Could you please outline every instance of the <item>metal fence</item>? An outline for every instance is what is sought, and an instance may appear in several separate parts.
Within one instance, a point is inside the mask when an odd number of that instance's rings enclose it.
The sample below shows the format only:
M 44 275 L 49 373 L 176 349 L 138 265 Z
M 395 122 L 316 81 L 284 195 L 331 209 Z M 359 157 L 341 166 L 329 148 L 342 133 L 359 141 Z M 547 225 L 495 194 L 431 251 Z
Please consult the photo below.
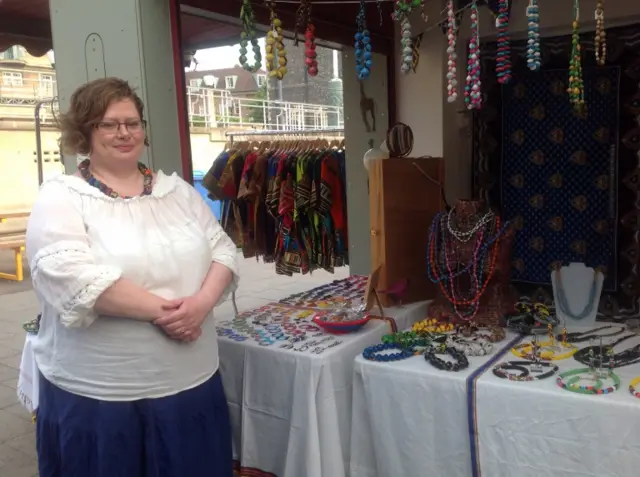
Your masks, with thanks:
M 344 123 L 343 107 L 269 100 L 246 96 L 232 96 L 229 91 L 211 88 L 187 87 L 187 94 L 190 126 L 206 128 L 232 128 L 278 130 L 282 131 L 315 129 L 338 128 L 343 127 Z
M 38 101 L 55 97 L 57 94 L 57 85 L 53 75 L 40 75 L 48 79 L 38 78 L 30 78 L 25 75 L 32 73 L 20 73 L 9 70 L 2 70 L 0 73 L 0 105 L 34 105 Z M 35 76 L 39 73 L 33 73 Z

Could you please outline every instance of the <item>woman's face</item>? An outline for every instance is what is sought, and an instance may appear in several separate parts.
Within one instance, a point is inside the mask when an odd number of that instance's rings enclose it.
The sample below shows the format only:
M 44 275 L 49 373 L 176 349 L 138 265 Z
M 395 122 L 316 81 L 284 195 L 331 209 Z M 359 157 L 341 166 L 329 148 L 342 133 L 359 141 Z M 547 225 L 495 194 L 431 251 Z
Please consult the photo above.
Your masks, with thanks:
M 92 155 L 112 160 L 137 163 L 142 153 L 144 147 L 145 131 L 140 117 L 133 101 L 127 99 L 111 103 L 102 120 L 92 134 Z

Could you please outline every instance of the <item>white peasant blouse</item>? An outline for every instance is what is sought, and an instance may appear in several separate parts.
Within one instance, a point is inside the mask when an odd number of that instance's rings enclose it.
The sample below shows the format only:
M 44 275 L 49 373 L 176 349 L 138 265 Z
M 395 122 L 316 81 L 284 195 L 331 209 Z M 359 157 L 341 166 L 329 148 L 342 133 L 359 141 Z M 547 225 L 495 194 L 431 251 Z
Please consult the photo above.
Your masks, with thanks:
M 168 176 L 158 171 L 152 194 L 128 199 L 109 197 L 77 176 L 62 175 L 46 182 L 42 187 L 29 219 L 26 246 L 34 288 L 42 308 L 40 329 L 34 344 L 35 361 L 46 379 L 66 391 L 91 398 L 112 401 L 126 401 L 167 396 L 195 387 L 209 379 L 218 369 L 217 337 L 213 315 L 204 321 L 201 338 L 189 344 L 171 340 L 156 325 L 125 318 L 100 316 L 93 309 L 97 298 L 121 276 L 168 300 L 198 293 L 213 261 L 223 264 L 233 272 L 233 279 L 224 296 L 237 287 L 238 267 L 236 246 L 223 230 L 198 192 L 175 174 Z

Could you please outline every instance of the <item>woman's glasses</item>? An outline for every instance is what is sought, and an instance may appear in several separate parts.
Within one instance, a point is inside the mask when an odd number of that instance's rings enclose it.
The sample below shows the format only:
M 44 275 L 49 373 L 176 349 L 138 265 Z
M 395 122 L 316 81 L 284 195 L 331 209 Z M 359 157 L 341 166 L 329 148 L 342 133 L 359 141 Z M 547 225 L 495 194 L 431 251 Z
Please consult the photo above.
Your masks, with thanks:
M 124 126 L 127 131 L 131 134 L 135 134 L 140 132 L 146 127 L 146 122 L 142 120 L 131 120 L 123 122 L 111 121 L 102 121 L 97 124 L 97 129 L 101 132 L 105 134 L 114 134 L 118 132 L 121 126 Z

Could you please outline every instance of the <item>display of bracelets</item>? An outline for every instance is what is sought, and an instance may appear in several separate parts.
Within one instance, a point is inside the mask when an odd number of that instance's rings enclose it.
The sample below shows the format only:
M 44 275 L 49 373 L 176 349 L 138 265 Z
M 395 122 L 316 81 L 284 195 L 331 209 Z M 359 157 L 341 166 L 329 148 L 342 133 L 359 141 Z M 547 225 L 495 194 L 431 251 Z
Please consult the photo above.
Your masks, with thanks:
M 554 361 L 568 359 L 578 352 L 578 347 L 572 344 L 564 344 L 555 340 L 551 340 L 542 342 L 538 341 L 537 337 L 534 334 L 533 341 L 517 345 L 512 348 L 512 353 L 519 357 L 533 360 L 536 356 L 545 361 Z
M 635 377 L 630 383 L 628 388 L 631 395 L 637 398 L 640 398 L 640 392 L 637 391 L 636 388 L 640 382 L 640 377 Z
M 336 280 L 332 282 L 307 291 L 295 294 L 281 300 L 280 303 L 303 307 L 323 309 L 341 307 L 357 307 L 363 303 L 365 289 L 368 276 L 355 275 L 342 280 Z
M 485 356 L 493 353 L 494 347 L 490 341 L 484 338 L 479 336 L 468 338 L 452 335 L 447 338 L 446 347 L 455 349 L 467 356 Z
M 434 318 L 428 318 L 415 323 L 412 327 L 412 331 L 419 333 L 444 333 L 449 332 L 454 330 L 454 325 L 451 323 L 440 322 Z
M 307 351 L 314 354 L 321 354 L 326 350 L 340 345 L 343 341 L 338 339 L 334 336 L 316 335 L 312 336 L 317 339 L 307 340 L 305 336 L 294 339 L 290 342 L 281 344 L 279 348 L 288 349 L 297 352 L 305 352 Z
M 425 352 L 424 357 L 427 362 L 438 369 L 448 371 L 458 371 L 466 369 L 469 365 L 469 362 L 464 353 L 454 348 L 444 346 L 430 346 Z M 437 356 L 438 353 L 446 354 L 455 361 L 451 361 L 445 360 Z
M 591 368 L 579 368 L 562 373 L 555 379 L 558 386 L 569 391 L 584 394 L 594 395 L 599 394 L 609 394 L 620 388 L 620 378 L 610 370 L 605 371 L 595 370 Z
M 605 325 L 588 331 L 567 333 L 565 337 L 561 334 L 556 335 L 558 340 L 565 338 L 568 343 L 579 343 L 599 338 L 611 337 L 620 335 L 625 332 L 625 328 L 623 326 Z M 602 334 L 598 332 L 606 330 L 612 330 L 614 331 Z
M 549 362 L 543 362 L 539 360 L 537 361 L 511 361 L 502 363 L 495 366 L 493 370 L 494 375 L 503 379 L 508 379 L 512 381 L 529 381 L 545 379 L 552 376 L 558 371 L 559 367 Z M 509 371 L 516 371 L 520 374 L 515 374 Z M 545 367 L 549 369 L 543 373 Z
M 504 329 L 498 326 L 488 327 L 480 328 L 476 329 L 472 336 L 475 338 L 483 339 L 493 343 L 496 343 L 504 340 L 506 336 Z
M 619 368 L 640 362 L 640 344 L 626 349 L 616 353 L 614 347 L 626 340 L 638 336 L 634 334 L 630 334 L 620 338 L 612 343 L 606 344 L 602 344 L 602 337 L 599 345 L 591 345 L 581 349 L 574 355 L 574 359 L 583 364 L 592 367 L 600 367 Z

